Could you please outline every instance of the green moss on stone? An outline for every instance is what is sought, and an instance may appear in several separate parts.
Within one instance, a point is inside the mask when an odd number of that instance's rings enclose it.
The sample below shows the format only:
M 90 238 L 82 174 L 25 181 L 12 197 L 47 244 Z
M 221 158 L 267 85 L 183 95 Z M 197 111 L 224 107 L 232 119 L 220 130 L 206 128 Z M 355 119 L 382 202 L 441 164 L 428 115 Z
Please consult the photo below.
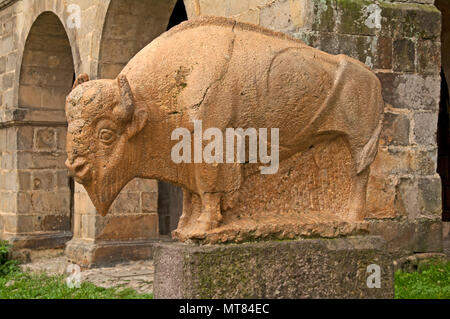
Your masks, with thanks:
M 314 0 L 314 14 L 316 18 L 315 22 L 313 25 L 313 30 L 319 31 L 332 32 L 334 29 L 336 19 L 335 14 L 334 1 L 330 0 Z
M 345 34 L 372 35 L 376 34 L 377 28 L 369 28 L 365 23 L 366 19 L 368 18 L 368 14 L 365 12 L 365 8 L 370 5 L 375 3 L 373 1 L 363 0 L 337 0 L 337 10 L 339 14 L 340 18 L 338 28 L 338 32 Z

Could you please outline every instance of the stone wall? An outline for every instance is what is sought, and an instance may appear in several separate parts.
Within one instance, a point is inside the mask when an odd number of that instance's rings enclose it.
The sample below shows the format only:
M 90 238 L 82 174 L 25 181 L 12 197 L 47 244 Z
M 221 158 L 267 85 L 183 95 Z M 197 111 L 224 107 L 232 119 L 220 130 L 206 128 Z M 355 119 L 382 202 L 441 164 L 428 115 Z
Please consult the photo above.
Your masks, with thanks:
M 382 81 L 386 103 L 384 128 L 378 156 L 372 168 L 368 194 L 368 217 L 373 234 L 383 234 L 392 252 L 403 253 L 437 251 L 441 249 L 441 181 L 436 172 L 437 152 L 436 135 L 440 88 L 441 33 L 441 15 L 431 0 L 378 1 L 360 0 L 184 0 L 188 17 L 211 15 L 229 16 L 293 35 L 310 45 L 328 52 L 348 54 L 372 67 Z M 149 41 L 165 30 L 175 1 L 101 0 L 26 0 L 10 1 L 0 0 L 0 150 L 1 154 L 0 177 L 0 237 L 11 239 L 25 239 L 22 247 L 60 247 L 70 236 L 70 192 L 69 181 L 63 170 L 65 120 L 60 98 L 46 100 L 46 90 L 39 90 L 41 98 L 26 99 L 28 86 L 22 75 L 26 74 L 27 64 L 33 67 L 34 59 L 28 60 L 26 42 L 39 16 L 46 11 L 52 12 L 64 29 L 71 50 L 72 62 L 63 62 L 67 66 L 72 65 L 75 74 L 88 73 L 91 79 L 102 77 L 113 78 L 134 54 Z M 124 190 L 115 205 L 114 212 L 105 219 L 97 216 L 83 188 L 75 185 L 74 216 L 74 255 L 84 259 L 94 248 L 90 244 L 121 241 L 130 250 L 136 240 L 140 246 L 158 237 L 157 188 L 155 181 L 136 181 Z M 67 8 L 71 3 L 81 7 L 81 24 L 79 28 L 70 28 L 68 21 L 71 14 Z M 47 64 L 55 63 L 50 56 L 63 56 L 47 53 Z M 83 243 L 89 243 L 83 253 L 79 253 Z

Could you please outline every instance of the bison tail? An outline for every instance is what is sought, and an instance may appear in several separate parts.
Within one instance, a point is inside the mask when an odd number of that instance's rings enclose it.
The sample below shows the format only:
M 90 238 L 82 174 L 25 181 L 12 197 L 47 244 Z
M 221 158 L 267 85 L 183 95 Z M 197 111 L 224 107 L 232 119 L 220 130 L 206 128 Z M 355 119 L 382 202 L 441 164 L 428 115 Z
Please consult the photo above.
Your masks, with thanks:
M 374 161 L 378 151 L 378 143 L 382 128 L 383 124 L 383 114 L 380 120 L 371 137 L 367 143 L 364 146 L 359 154 L 357 162 L 357 174 L 359 174 L 372 164 L 373 160 Z

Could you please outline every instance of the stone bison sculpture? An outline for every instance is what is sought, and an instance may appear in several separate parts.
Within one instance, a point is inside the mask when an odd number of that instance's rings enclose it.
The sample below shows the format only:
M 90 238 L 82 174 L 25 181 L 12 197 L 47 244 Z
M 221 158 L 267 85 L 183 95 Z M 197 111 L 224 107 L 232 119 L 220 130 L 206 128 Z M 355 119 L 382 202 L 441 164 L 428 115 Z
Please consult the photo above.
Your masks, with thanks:
M 352 193 L 344 219 L 357 221 L 364 219 L 366 192 L 370 165 L 376 156 L 384 106 L 380 82 L 371 70 L 360 62 L 343 55 L 331 55 L 308 46 L 295 38 L 260 27 L 226 18 L 208 17 L 190 20 L 173 28 L 153 41 L 138 53 L 114 80 L 105 79 L 89 81 L 86 75 L 79 76 L 65 104 L 68 123 L 67 146 L 68 157 L 66 165 L 77 182 L 83 184 L 98 212 L 106 216 L 113 201 L 125 185 L 135 177 L 161 180 L 180 186 L 184 192 L 183 212 L 175 236 L 181 240 L 200 238 L 222 224 L 222 210 L 235 204 L 227 195 L 238 193 L 245 178 L 242 167 L 248 163 L 176 163 L 170 159 L 172 148 L 177 141 L 172 141 L 171 133 L 180 126 L 194 132 L 193 120 L 201 120 L 204 128 L 217 128 L 224 132 L 228 128 L 279 128 L 279 162 L 339 135 L 345 138 L 352 160 Z M 193 208 L 193 196 L 199 199 L 199 204 Z

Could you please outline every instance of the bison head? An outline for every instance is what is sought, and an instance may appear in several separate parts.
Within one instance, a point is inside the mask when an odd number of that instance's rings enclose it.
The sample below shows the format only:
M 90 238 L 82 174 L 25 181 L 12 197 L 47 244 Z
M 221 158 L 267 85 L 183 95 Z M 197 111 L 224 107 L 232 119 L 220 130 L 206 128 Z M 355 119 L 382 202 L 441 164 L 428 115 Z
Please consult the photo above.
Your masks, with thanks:
M 66 114 L 68 121 L 67 146 L 68 157 L 66 164 L 72 177 L 79 183 L 84 186 L 97 210 L 103 216 L 107 214 L 112 203 L 122 189 L 138 172 L 141 153 L 136 140 L 139 132 L 143 129 L 147 122 L 147 111 L 136 107 L 131 88 L 126 77 L 122 75 L 118 76 L 117 80 L 101 80 L 89 81 L 87 75 L 83 74 L 76 81 L 73 89 L 66 101 Z

